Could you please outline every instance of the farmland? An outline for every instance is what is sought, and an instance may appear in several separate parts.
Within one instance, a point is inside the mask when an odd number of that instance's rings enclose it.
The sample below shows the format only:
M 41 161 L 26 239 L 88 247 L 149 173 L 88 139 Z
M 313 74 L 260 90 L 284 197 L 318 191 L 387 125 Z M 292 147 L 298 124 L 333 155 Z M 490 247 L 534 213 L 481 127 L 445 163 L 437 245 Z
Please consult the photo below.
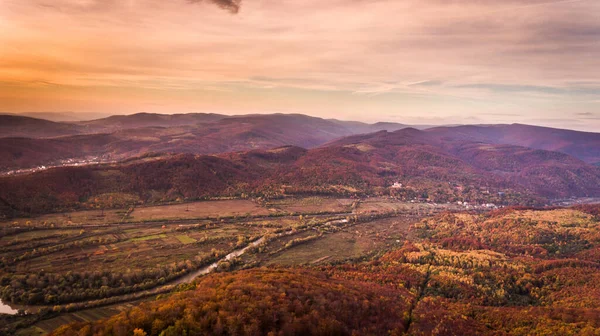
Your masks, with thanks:
M 225 200 L 223 201 L 197 202 L 195 203 L 147 207 L 136 208 L 129 217 L 129 221 L 142 221 L 184 219 L 207 218 L 242 216 L 266 216 L 270 214 L 268 210 L 249 200 Z
M 240 256 L 219 264 L 218 271 L 269 265 L 317 265 L 370 256 L 400 245 L 406 237 L 409 225 L 426 213 L 445 210 L 448 206 L 402 203 L 389 199 L 372 199 L 368 200 L 319 197 L 276 199 L 267 202 L 247 200 L 222 200 L 132 208 L 120 210 L 94 210 L 52 214 L 29 218 L 18 218 L 3 222 L 0 255 L 2 263 L 2 298 L 4 302 L 38 307 L 32 311 L 50 311 L 51 320 L 43 320 L 36 324 L 37 328 L 48 331 L 50 321 L 65 321 L 68 315 L 72 321 L 91 320 L 113 314 L 117 310 L 101 307 L 120 307 L 128 302 L 170 291 L 175 280 L 222 258 L 229 253 L 263 237 L 262 243 Z M 33 327 L 27 331 L 36 332 Z
M 225 200 L 184 204 L 172 204 L 127 210 L 125 219 L 115 212 L 104 211 L 104 223 L 89 224 L 84 220 L 102 215 L 95 210 L 12 220 L 3 224 L 2 249 L 2 301 L 22 304 L 34 314 L 11 318 L 10 327 L 22 322 L 19 335 L 42 335 L 66 323 L 87 323 L 133 309 L 143 302 L 153 304 L 157 296 L 168 298 L 194 287 L 187 284 L 197 276 L 214 271 L 224 273 L 235 271 L 280 268 L 319 271 L 338 279 L 382 279 L 400 285 L 402 291 L 409 290 L 407 300 L 416 300 L 419 290 L 428 298 L 412 303 L 415 307 L 409 314 L 427 316 L 425 304 L 450 299 L 460 308 L 460 298 L 470 297 L 491 320 L 495 318 L 488 306 L 561 303 L 574 308 L 579 304 L 596 307 L 593 298 L 595 288 L 590 287 L 590 294 L 576 293 L 578 301 L 545 285 L 557 271 L 553 268 L 565 258 L 571 267 L 585 267 L 597 257 L 598 229 L 596 207 L 566 208 L 542 211 L 532 209 L 487 211 L 451 204 L 401 202 L 391 198 L 377 197 L 360 199 L 316 197 L 267 200 Z M 525 296 L 522 281 L 529 281 L 527 286 L 545 286 Z M 518 285 L 511 284 L 511 273 L 521 278 Z M 579 277 L 595 277 L 596 273 L 582 272 Z M 494 292 L 497 282 L 504 283 L 502 291 Z M 414 328 L 428 328 L 421 321 Z M 577 289 L 567 283 L 563 285 L 571 291 Z M 529 278 L 544 277 L 534 281 Z
M 354 214 L 301 215 L 249 221 L 246 226 L 281 228 L 270 231 L 243 255 L 218 263 L 217 274 L 198 278 L 193 285 L 180 287 L 156 300 L 151 295 L 144 303 L 100 323 L 93 323 L 102 314 L 113 314 L 129 303 L 78 311 L 40 322 L 23 331 L 50 330 L 64 319 L 80 322 L 56 331 L 52 335 L 69 335 L 78 331 L 100 330 L 106 334 L 113 330 L 154 329 L 153 320 L 166 318 L 180 330 L 192 328 L 215 328 L 214 324 L 192 327 L 199 319 L 187 319 L 181 312 L 166 316 L 169 307 L 182 312 L 196 305 L 193 298 L 206 302 L 230 302 L 217 311 L 206 307 L 205 314 L 229 314 L 242 317 L 257 301 L 262 306 L 267 305 L 280 316 L 302 311 L 297 305 L 318 302 L 319 306 L 333 304 L 337 308 L 320 314 L 334 313 L 354 317 L 345 323 L 352 325 L 362 313 L 369 322 L 375 306 L 392 305 L 385 310 L 394 314 L 386 321 L 411 335 L 434 334 L 436 327 L 443 334 L 483 333 L 524 335 L 537 334 L 593 335 L 600 330 L 597 297 L 599 228 L 597 206 L 555 209 L 504 209 L 488 212 L 445 211 L 445 206 L 414 205 L 408 213 L 366 211 L 358 216 L 359 204 Z M 301 293 L 312 298 L 291 303 L 286 296 L 300 287 L 306 287 Z M 360 304 L 352 305 L 355 294 L 372 292 L 378 294 L 360 299 Z M 392 200 L 378 199 L 370 207 L 391 207 Z M 236 326 L 239 320 L 229 318 L 227 325 Z M 424 214 L 421 208 L 435 209 Z
M 326 263 L 339 262 L 349 259 L 353 259 L 372 254 L 376 252 L 394 248 L 402 245 L 407 235 L 409 226 L 416 217 L 408 216 L 399 218 L 386 218 L 344 227 L 336 228 L 333 232 L 327 233 L 316 239 L 273 253 L 277 246 L 283 247 L 291 241 L 298 238 L 294 236 L 279 239 L 271 244 L 270 250 L 254 255 L 267 265 L 281 265 L 294 266 L 306 264 L 315 265 Z

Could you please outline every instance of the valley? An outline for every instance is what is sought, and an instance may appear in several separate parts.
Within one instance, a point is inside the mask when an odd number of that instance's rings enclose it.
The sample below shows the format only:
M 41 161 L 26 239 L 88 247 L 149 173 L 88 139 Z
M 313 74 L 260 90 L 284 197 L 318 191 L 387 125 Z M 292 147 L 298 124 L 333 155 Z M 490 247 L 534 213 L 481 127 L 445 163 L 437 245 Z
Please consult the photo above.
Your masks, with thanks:
M 17 275 L 8 282 L 13 289 L 4 288 L 3 298 L 18 287 L 22 292 L 31 284 L 44 291 L 39 271 L 42 267 L 45 274 L 81 276 L 80 284 L 90 284 L 87 293 L 94 293 L 95 282 L 104 293 L 99 296 L 62 296 L 53 302 L 32 304 L 31 315 L 9 317 L 8 321 L 26 321 L 16 335 L 42 335 L 57 328 L 51 335 L 67 335 L 84 327 L 93 330 L 133 330 L 146 324 L 120 312 L 130 311 L 153 320 L 167 318 L 172 326 L 181 315 L 161 316 L 163 307 L 182 304 L 195 295 L 212 295 L 210 288 L 235 289 L 215 286 L 215 281 L 250 288 L 253 294 L 265 283 L 289 294 L 304 279 L 314 279 L 302 290 L 315 291 L 324 275 L 328 283 L 343 288 L 341 294 L 348 301 L 357 285 L 365 295 L 374 290 L 377 296 L 367 299 L 377 305 L 389 305 L 388 311 L 398 315 L 388 320 L 396 326 L 376 324 L 368 328 L 389 328 L 412 335 L 429 334 L 433 329 L 493 331 L 500 334 L 522 324 L 524 334 L 565 331 L 569 334 L 584 334 L 598 329 L 595 279 L 600 273 L 595 259 L 600 242 L 598 205 L 583 205 L 572 208 L 537 209 L 527 208 L 470 211 L 453 205 L 414 204 L 384 198 L 354 200 L 311 197 L 274 201 L 257 207 L 273 212 L 266 216 L 259 213 L 240 215 L 249 206 L 236 201 L 218 201 L 220 207 L 229 209 L 232 216 L 214 217 L 209 215 L 214 204 L 206 202 L 156 207 L 124 221 L 113 213 L 105 212 L 108 219 L 91 233 L 102 237 L 119 236 L 124 240 L 79 246 L 58 255 L 51 254 L 18 261 L 15 269 L 26 269 L 38 278 Z M 13 237 L 15 246 L 3 251 L 3 259 L 22 245 L 51 243 L 60 231 L 64 236 L 79 235 L 78 241 L 89 239 L 80 230 L 77 218 L 91 218 L 99 215 L 95 212 L 45 216 L 45 223 L 54 223 L 56 231 L 34 227 L 44 222 L 30 222 L 31 230 L 3 237 Z M 138 282 L 131 294 L 121 295 L 111 292 L 113 279 Z M 155 268 L 164 272 L 164 282 L 150 286 L 141 275 Z M 173 216 L 172 206 L 194 208 L 199 217 Z M 253 303 L 230 296 L 227 310 Z M 289 308 L 270 301 L 271 308 L 284 315 Z M 150 216 L 162 207 L 165 216 L 156 221 Z M 177 326 L 189 329 L 194 320 L 183 319 Z M 354 309 L 354 313 L 368 318 L 373 312 Z M 400 299 L 388 301 L 382 298 L 389 293 Z M 216 258 L 198 261 L 197 256 L 212 255 Z M 168 258 L 160 253 L 165 248 L 170 249 Z M 337 315 L 347 309 L 339 307 L 334 311 Z M 111 271 L 105 274 L 94 265 Z M 287 280 L 274 283 L 281 275 Z M 76 266 L 85 257 L 85 266 Z M 33 298 L 22 294 L 13 298 Z M 71 217 L 71 223 L 59 221 Z M 447 317 L 437 321 L 437 314 Z
M 0 336 L 600 336 L 600 1 L 568 0 L 469 1 L 465 0 L 301 0 L 126 0 L 0 0 Z
M 57 132 L 80 132 L 52 137 L 0 137 L 0 154 L 8 158 L 3 167 L 22 167 L 54 157 L 54 165 L 18 169 L 0 177 L 0 333 L 19 335 L 171 335 L 212 333 L 216 330 L 238 330 L 229 334 L 265 334 L 275 329 L 317 334 L 326 329 L 335 334 L 455 335 L 468 330 L 477 334 L 592 334 L 600 330 L 594 281 L 598 275 L 600 168 L 592 164 L 599 155 L 594 133 L 574 132 L 515 125 L 428 128 L 418 129 L 399 124 L 363 124 L 293 115 L 268 115 L 237 117 L 197 114 L 174 116 L 145 114 L 79 123 L 73 129 L 58 124 Z M 514 135 L 523 127 L 557 146 Z
M 315 265 L 370 257 L 404 242 L 410 222 L 428 215 L 460 208 L 456 205 L 413 204 L 389 199 L 341 199 L 322 197 L 278 199 L 261 204 L 248 200 L 222 200 L 135 208 L 127 210 L 97 210 L 45 215 L 33 218 L 17 218 L 1 223 L 1 238 L 2 284 L 9 284 L 2 291 L 5 312 L 16 313 L 18 309 L 45 317 L 30 330 L 49 325 L 46 319 L 57 321 L 79 321 L 73 316 L 125 305 L 129 302 L 169 293 L 178 286 L 192 281 L 198 276 L 214 270 L 221 272 L 267 265 Z

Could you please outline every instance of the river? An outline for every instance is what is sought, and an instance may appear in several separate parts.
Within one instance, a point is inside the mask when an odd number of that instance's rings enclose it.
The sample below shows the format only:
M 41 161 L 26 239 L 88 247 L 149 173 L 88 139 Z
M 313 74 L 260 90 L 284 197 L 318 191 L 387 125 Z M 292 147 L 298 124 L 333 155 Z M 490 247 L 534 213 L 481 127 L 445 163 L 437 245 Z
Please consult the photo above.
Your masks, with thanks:
M 260 244 L 265 241 L 265 237 L 261 237 L 261 238 L 251 243 L 247 246 L 241 249 L 235 250 L 228 254 L 223 258 L 207 266 L 201 268 L 177 279 L 164 286 L 176 285 L 185 283 L 189 283 L 199 276 L 208 274 L 215 270 L 220 262 L 229 261 L 244 254 L 247 250 Z M 27 310 L 29 306 L 24 306 L 10 305 L 5 303 L 0 300 L 0 314 L 16 315 L 18 312 L 17 308 Z M 327 224 L 334 224 L 347 223 L 349 220 L 343 219 L 341 220 L 333 220 L 328 222 Z M 289 230 L 288 232 L 280 233 L 279 236 L 293 233 Z M 30 308 L 40 308 L 40 306 Z
M 0 301 L 0 314 L 16 315 L 18 312 L 18 310 L 7 304 L 5 304 L 1 299 Z
M 244 254 L 247 250 L 258 245 L 262 243 L 266 239 L 263 237 L 251 243 L 246 247 L 232 252 L 227 255 L 223 258 L 209 265 L 204 267 L 184 276 L 173 281 L 171 284 L 176 284 L 189 283 L 193 281 L 198 276 L 207 274 L 213 271 L 217 268 L 219 263 L 225 261 L 229 261 Z

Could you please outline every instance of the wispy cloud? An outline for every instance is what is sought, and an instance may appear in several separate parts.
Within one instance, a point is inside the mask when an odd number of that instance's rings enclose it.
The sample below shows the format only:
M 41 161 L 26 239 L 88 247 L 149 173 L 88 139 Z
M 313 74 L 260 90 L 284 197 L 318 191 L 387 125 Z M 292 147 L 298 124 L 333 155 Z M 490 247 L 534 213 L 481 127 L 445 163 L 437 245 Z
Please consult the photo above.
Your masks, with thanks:
M 241 1 L 242 0 L 206 0 L 207 2 L 211 2 L 224 9 L 228 10 L 233 13 L 238 13 L 240 9 Z M 200 3 L 204 1 L 205 0 L 187 0 L 188 2 L 193 3 Z
M 95 110 L 107 108 L 133 112 L 149 106 L 162 106 L 160 112 L 188 109 L 241 113 L 273 109 L 338 114 L 340 118 L 359 117 L 356 106 L 373 118 L 399 114 L 445 118 L 464 114 L 496 121 L 503 112 L 538 119 L 542 116 L 584 118 L 600 106 L 600 20 L 600 2 L 591 0 L 565 1 L 533 0 L 408 0 L 404 1 L 384 0 L 283 0 L 279 1 L 203 0 L 3 0 L 0 12 L 0 81 L 7 83 L 0 94 L 0 110 Z M 33 85 L 45 82 L 54 86 Z

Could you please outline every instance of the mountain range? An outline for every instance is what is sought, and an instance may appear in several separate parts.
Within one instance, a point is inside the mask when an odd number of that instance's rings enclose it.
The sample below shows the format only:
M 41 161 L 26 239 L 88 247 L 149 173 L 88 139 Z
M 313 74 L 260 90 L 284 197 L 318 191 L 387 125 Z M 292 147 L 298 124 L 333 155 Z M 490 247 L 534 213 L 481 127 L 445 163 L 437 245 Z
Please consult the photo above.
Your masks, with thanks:
M 49 162 L 58 158 L 72 158 L 96 155 L 111 158 L 114 162 L 76 167 L 59 167 L 38 172 L 0 178 L 0 198 L 4 200 L 8 212 L 42 213 L 65 209 L 100 206 L 95 199 L 123 199 L 109 206 L 125 206 L 124 202 L 150 203 L 218 197 L 277 197 L 296 194 L 366 195 L 388 195 L 408 200 L 489 202 L 509 204 L 540 204 L 556 198 L 600 196 L 600 168 L 593 164 L 600 157 L 599 134 L 521 125 L 496 125 L 439 127 L 420 130 L 400 124 L 369 124 L 328 120 L 300 115 L 258 115 L 227 117 L 216 115 L 189 115 L 171 116 L 142 114 L 75 124 L 80 129 L 112 129 L 111 133 L 91 133 L 49 138 L 0 138 L 0 154 L 6 168 Z
M 288 145 L 312 148 L 346 136 L 371 133 L 382 130 L 393 131 L 410 127 L 399 123 L 383 123 L 367 124 L 359 122 L 332 120 L 299 115 L 286 115 L 282 114 L 231 116 L 198 113 L 169 115 L 141 113 L 127 116 L 113 116 L 97 120 L 73 122 L 58 122 L 13 115 L 0 115 L 0 171 L 29 168 L 42 165 L 50 166 L 59 165 L 65 160 L 82 160 L 92 157 L 99 161 L 116 161 L 149 153 L 177 153 L 210 154 L 257 149 L 265 149 Z M 592 164 L 600 165 L 600 134 L 517 124 L 509 125 L 481 125 L 445 127 L 409 126 L 426 130 L 433 138 L 452 141 L 479 142 L 490 144 L 506 144 L 544 150 L 556 151 L 570 155 Z
M 395 130 L 407 127 L 406 125 L 391 123 L 370 124 L 323 119 L 301 115 L 285 115 L 281 114 L 267 115 L 229 116 L 213 114 L 191 114 L 165 115 L 141 113 L 135 115 L 111 117 L 97 120 L 73 123 L 58 123 L 26 117 L 0 116 L 0 170 L 7 170 L 27 168 L 43 165 L 59 165 L 61 161 L 69 159 L 82 160 L 91 157 L 99 158 L 103 161 L 114 161 L 154 152 L 173 153 L 211 154 L 256 149 L 264 149 L 287 145 L 292 145 L 310 148 L 344 136 L 381 130 Z

